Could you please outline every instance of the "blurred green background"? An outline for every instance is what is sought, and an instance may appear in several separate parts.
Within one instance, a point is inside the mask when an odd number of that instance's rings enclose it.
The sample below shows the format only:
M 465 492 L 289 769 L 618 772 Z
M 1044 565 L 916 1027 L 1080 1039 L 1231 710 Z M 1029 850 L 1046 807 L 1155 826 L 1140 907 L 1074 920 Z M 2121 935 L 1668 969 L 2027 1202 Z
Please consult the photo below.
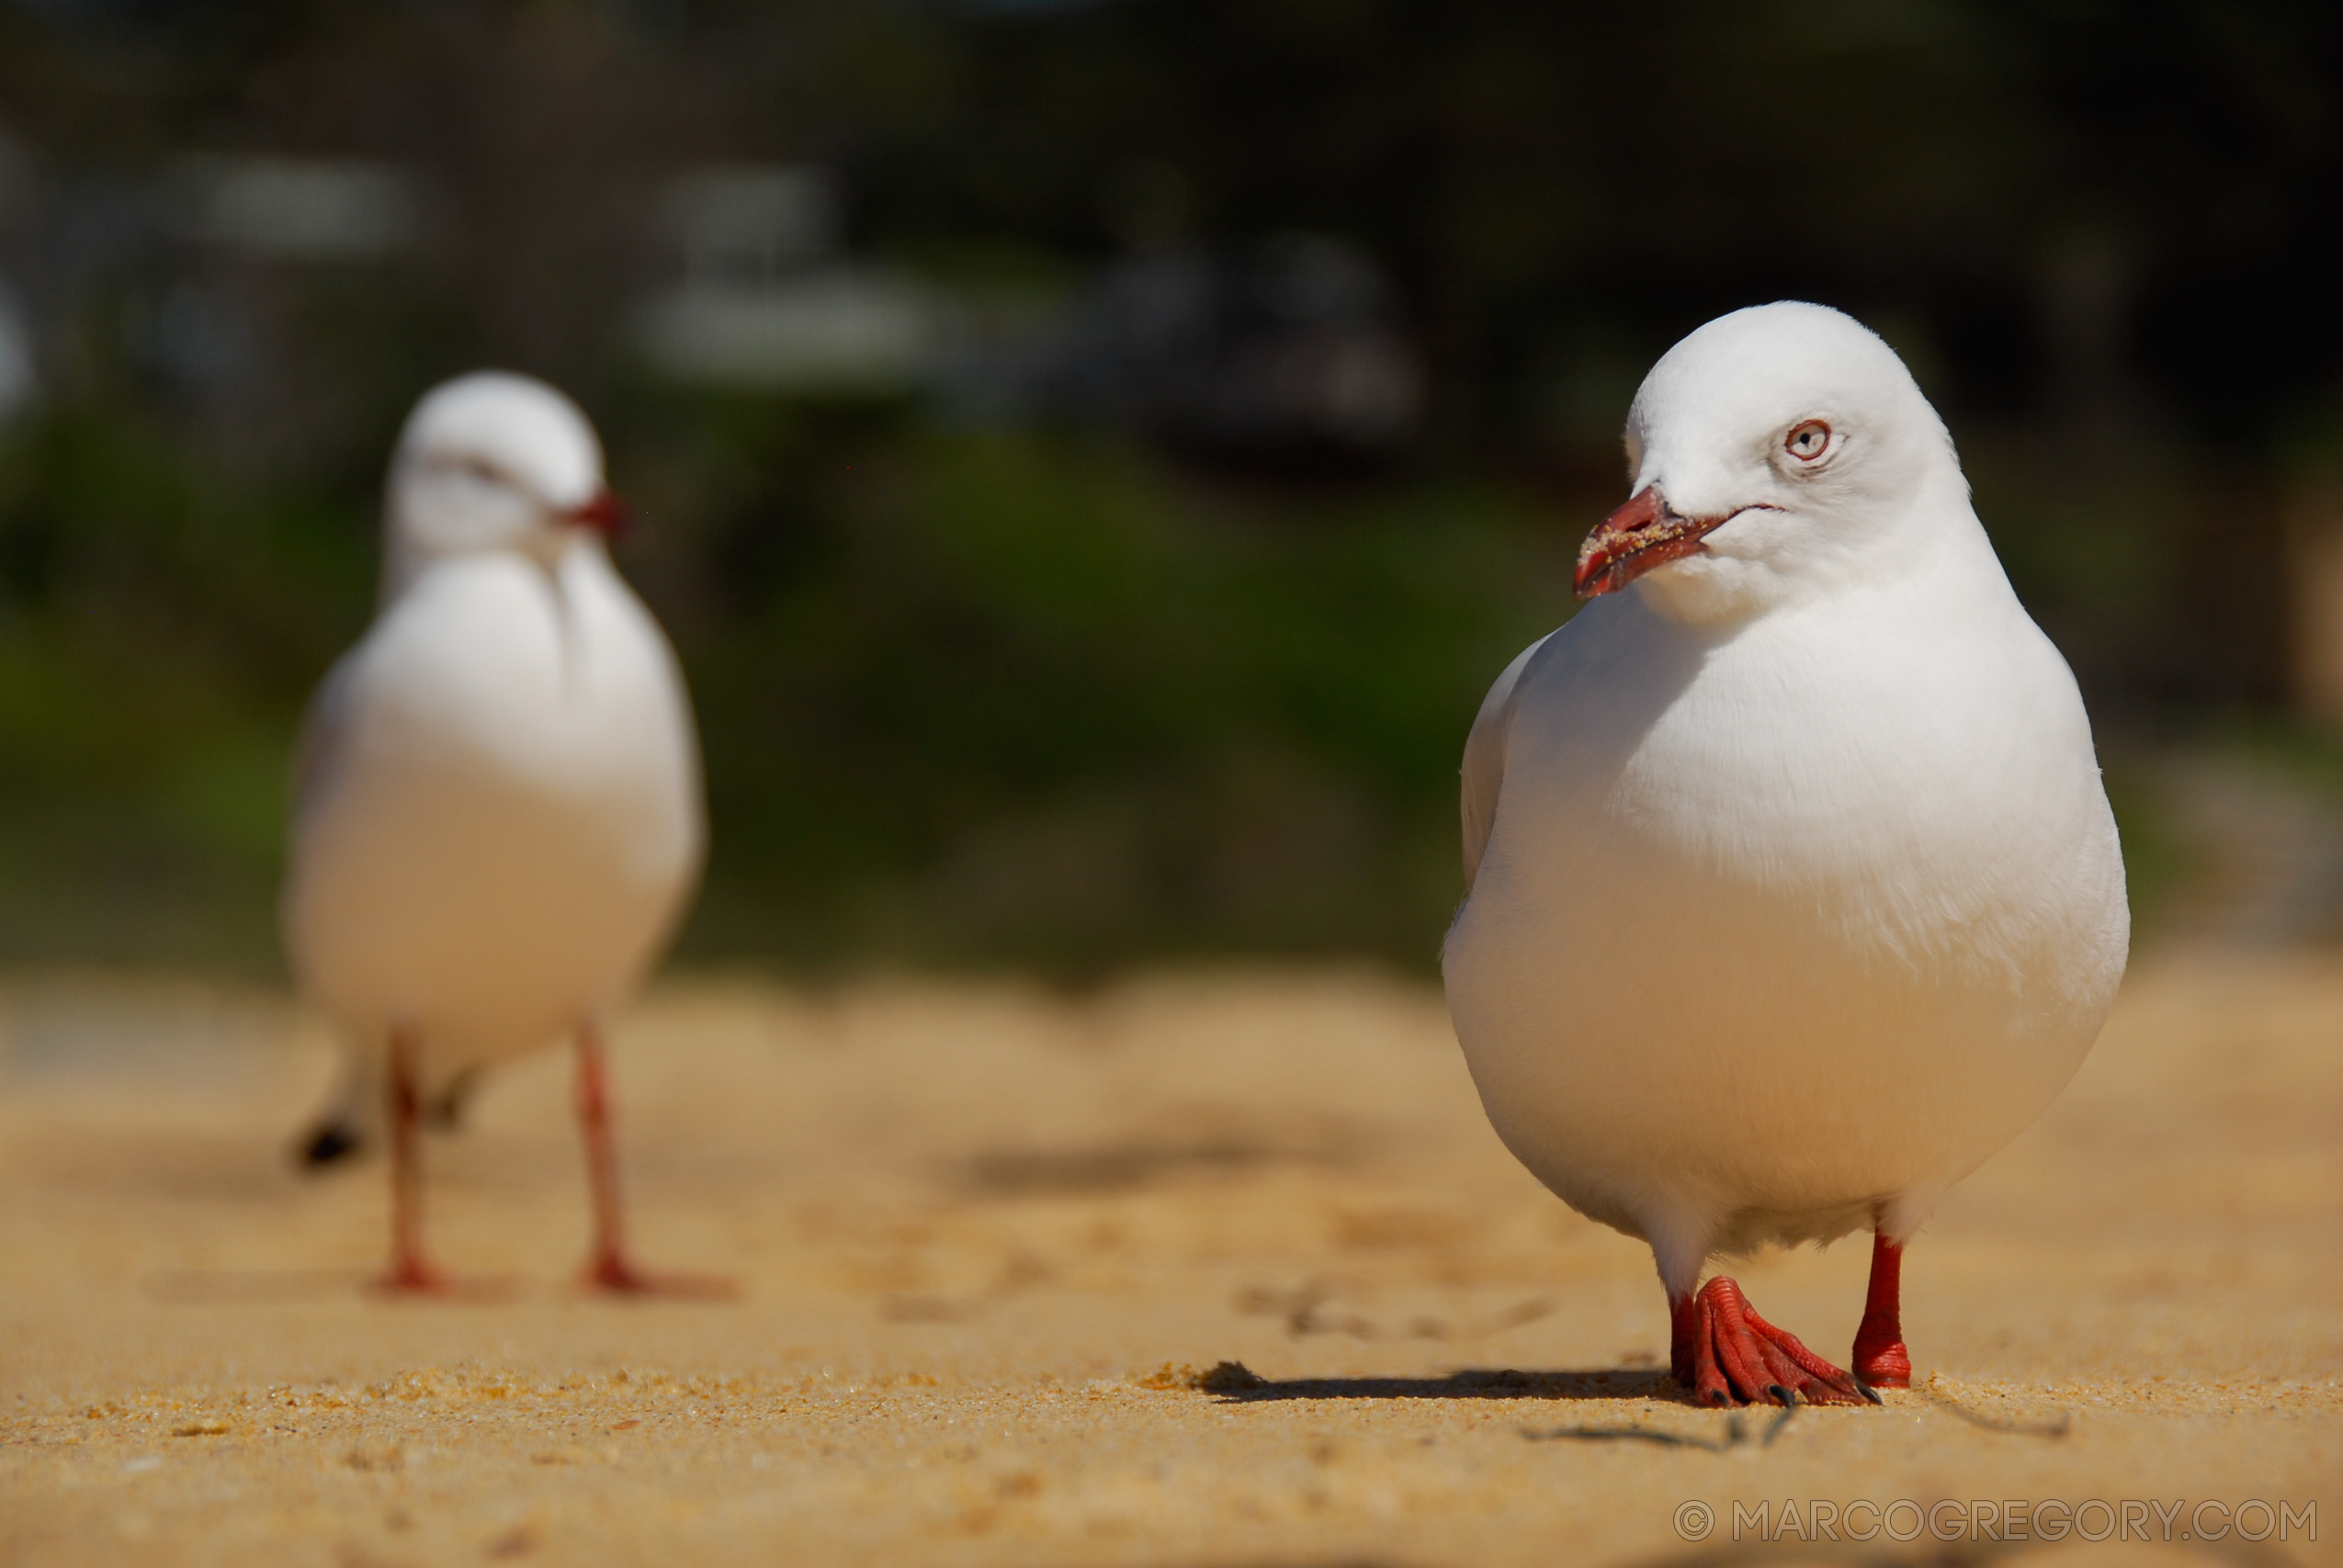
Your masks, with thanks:
M 399 420 L 435 378 L 486 363 L 543 374 L 587 405 L 645 525 L 620 558 L 679 644 L 706 733 L 715 850 L 685 955 L 802 973 L 871 962 L 1020 965 L 1077 980 L 1135 961 L 1199 953 L 1364 954 L 1426 971 L 1456 897 L 1455 762 L 1480 693 L 1514 650 L 1567 616 L 1575 547 L 1623 491 L 1616 434 L 1641 371 L 1682 332 L 1736 305 L 1800 296 L 1854 310 L 1898 345 L 1949 420 L 2012 581 L 2079 671 L 2100 730 L 2146 928 L 2221 847 L 2192 822 L 2294 811 L 2269 854 L 2337 858 L 2335 673 L 2320 663 L 2343 326 L 2343 20 L 2315 5 L 1879 3 L 1614 7 L 1351 0 L 809 0 L 798 4 L 0 0 L 0 962 L 161 962 L 272 972 L 287 755 L 306 693 L 372 612 L 377 486 Z M 2297 889 L 2280 923 L 2322 934 L 2337 898 Z

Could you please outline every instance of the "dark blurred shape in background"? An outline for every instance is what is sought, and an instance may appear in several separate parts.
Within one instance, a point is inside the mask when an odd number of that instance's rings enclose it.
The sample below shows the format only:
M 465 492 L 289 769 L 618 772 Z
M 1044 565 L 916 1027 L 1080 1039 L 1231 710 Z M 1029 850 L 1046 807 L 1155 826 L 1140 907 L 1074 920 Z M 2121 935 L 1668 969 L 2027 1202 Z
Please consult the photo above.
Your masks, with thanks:
M 1585 527 L 1621 496 L 1617 431 L 1641 371 L 1684 330 L 1735 305 L 1800 296 L 1851 310 L 1896 344 L 1950 421 L 2019 592 L 2076 664 L 2103 730 L 2142 897 L 2152 902 L 2182 852 L 2167 807 L 2159 756 L 2240 734 L 2332 795 L 2343 705 L 2343 13 L 2314 5 L 1885 4 L 1536 7 L 1459 0 L 857 0 L 228 5 L 191 0 L 0 0 L 0 957 L 271 964 L 286 755 L 303 696 L 370 613 L 379 474 L 404 409 L 435 378 L 485 363 L 545 375 L 581 397 L 648 523 L 623 562 L 677 635 L 706 727 L 717 849 L 689 953 L 798 968 L 864 959 L 1028 964 L 1075 976 L 1151 954 L 1244 951 L 1365 953 L 1427 966 L 1455 894 L 1455 757 L 1482 688 L 1514 650 L 1568 614 L 1568 566 Z

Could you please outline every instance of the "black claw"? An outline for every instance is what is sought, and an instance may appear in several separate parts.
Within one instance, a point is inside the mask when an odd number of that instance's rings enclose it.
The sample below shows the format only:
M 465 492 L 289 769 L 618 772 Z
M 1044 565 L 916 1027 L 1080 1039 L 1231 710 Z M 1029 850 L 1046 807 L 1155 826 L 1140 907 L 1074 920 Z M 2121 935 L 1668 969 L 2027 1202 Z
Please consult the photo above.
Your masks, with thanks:
M 318 1127 L 309 1140 L 297 1150 L 297 1162 L 304 1168 L 314 1168 L 334 1163 L 356 1152 L 361 1146 L 361 1140 L 353 1129 L 340 1122 L 327 1122 Z
M 1851 1380 L 1859 1393 L 1870 1403 L 1874 1405 L 1884 1405 L 1884 1400 L 1871 1386 L 1859 1377 L 1851 1374 Z
M 1795 1405 L 1797 1396 L 1788 1388 L 1779 1383 L 1771 1383 L 1767 1386 L 1767 1393 L 1781 1405 L 1786 1409 Z

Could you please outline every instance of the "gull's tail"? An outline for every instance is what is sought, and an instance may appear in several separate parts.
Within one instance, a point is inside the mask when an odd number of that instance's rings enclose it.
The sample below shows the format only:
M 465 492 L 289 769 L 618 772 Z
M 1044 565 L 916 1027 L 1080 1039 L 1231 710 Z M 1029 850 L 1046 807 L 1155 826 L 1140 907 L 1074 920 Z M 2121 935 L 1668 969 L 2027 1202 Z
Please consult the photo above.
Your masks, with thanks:
M 291 1152 L 295 1165 L 305 1171 L 313 1171 L 366 1152 L 375 1142 L 381 1122 L 382 1066 L 379 1052 L 355 1047 L 346 1055 L 344 1073 L 316 1122 L 296 1142 Z M 426 1101 L 423 1112 L 424 1124 L 437 1131 L 459 1127 L 480 1078 L 477 1067 L 458 1073 Z
M 380 1125 L 382 1068 L 379 1051 L 354 1044 L 346 1051 L 341 1073 L 329 1098 L 311 1127 L 295 1141 L 290 1152 L 295 1166 L 311 1173 L 340 1162 L 367 1149 L 375 1140 Z
M 302 1169 L 311 1170 L 337 1162 L 360 1151 L 367 1142 L 363 1130 L 351 1122 L 330 1119 L 321 1122 L 304 1138 L 298 1143 L 294 1151 L 295 1163 Z

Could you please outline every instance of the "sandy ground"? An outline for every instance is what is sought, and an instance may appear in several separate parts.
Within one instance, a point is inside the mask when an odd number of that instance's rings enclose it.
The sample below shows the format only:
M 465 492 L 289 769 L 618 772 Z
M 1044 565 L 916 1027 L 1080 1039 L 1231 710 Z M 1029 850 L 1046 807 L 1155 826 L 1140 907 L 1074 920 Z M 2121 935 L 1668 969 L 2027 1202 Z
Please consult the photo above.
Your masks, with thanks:
M 1645 1249 L 1570 1214 L 1516 1168 L 1486 1128 L 1434 991 L 1352 972 L 1143 978 L 1083 999 L 1003 986 L 872 982 L 819 995 L 708 980 L 671 984 L 621 1022 L 616 1053 L 642 1250 L 653 1263 L 736 1275 L 732 1303 L 608 1302 L 572 1289 L 585 1224 L 561 1058 L 548 1055 L 488 1085 L 468 1128 L 432 1144 L 434 1225 L 443 1257 L 499 1288 L 492 1299 L 420 1303 L 371 1297 L 387 1200 L 379 1164 L 306 1180 L 284 1155 L 330 1068 L 323 1032 L 281 999 L 159 983 L 51 977 L 0 988 L 0 1562 L 399 1564 L 476 1561 L 1421 1565 L 1831 1559 L 1822 1530 L 1876 1524 L 1856 1503 L 1929 1505 L 1947 1545 L 1893 1506 L 1865 1561 L 2141 1560 L 2338 1562 L 2343 1540 L 2343 963 L 2173 957 L 2138 969 L 2094 1059 L 2048 1118 L 1951 1197 L 1910 1254 L 1907 1319 L 1919 1380 L 1885 1409 L 1726 1416 L 1686 1406 L 1658 1375 L 1665 1315 Z M 1764 1312 L 1843 1358 L 1860 1309 L 1863 1248 L 1765 1257 L 1737 1271 Z M 2317 1536 L 2248 1505 L 2236 1517 L 2262 1543 L 2194 1540 L 2202 1504 L 2315 1506 Z M 2005 1541 L 2012 1502 L 2055 1527 L 2064 1504 L 2102 1545 Z M 1767 1503 L 1769 1545 L 1732 1516 Z

